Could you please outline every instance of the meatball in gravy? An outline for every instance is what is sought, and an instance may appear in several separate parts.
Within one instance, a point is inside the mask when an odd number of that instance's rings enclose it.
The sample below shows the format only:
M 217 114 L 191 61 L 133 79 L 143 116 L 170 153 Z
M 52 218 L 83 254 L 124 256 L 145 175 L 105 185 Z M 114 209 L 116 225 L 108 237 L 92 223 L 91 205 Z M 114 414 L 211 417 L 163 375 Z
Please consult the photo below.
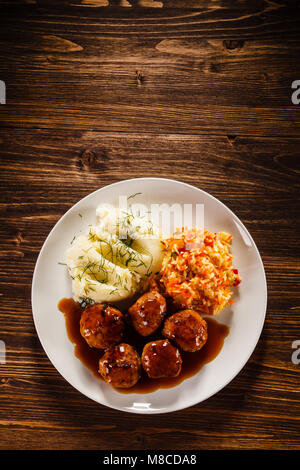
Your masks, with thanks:
M 166 339 L 162 340 L 158 340 L 147 343 L 144 347 L 142 355 L 142 366 L 150 378 L 177 377 L 181 371 L 182 361 L 179 350 Z
M 123 332 L 125 324 L 124 325 L 123 315 L 119 310 L 113 307 L 98 303 L 86 307 L 82 313 L 80 321 L 80 333 L 91 347 L 102 349 L 112 346 L 118 343 L 122 340 Z
M 207 324 L 200 314 L 193 310 L 183 310 L 176 313 L 169 317 L 165 322 L 162 332 L 163 336 L 173 341 L 184 351 L 194 352 L 199 350 L 203 347 L 207 340 Z
M 150 335 L 156 331 L 160 326 L 164 318 L 166 311 L 166 301 L 164 297 L 158 292 L 150 291 L 141 296 L 129 309 L 128 312 L 132 325 L 137 332 L 144 337 Z
M 99 361 L 99 372 L 105 381 L 112 386 L 118 388 L 131 388 L 138 382 L 141 376 L 141 360 L 135 348 L 130 345 L 125 343 L 122 343 L 118 345 L 108 349 L 106 351 Z

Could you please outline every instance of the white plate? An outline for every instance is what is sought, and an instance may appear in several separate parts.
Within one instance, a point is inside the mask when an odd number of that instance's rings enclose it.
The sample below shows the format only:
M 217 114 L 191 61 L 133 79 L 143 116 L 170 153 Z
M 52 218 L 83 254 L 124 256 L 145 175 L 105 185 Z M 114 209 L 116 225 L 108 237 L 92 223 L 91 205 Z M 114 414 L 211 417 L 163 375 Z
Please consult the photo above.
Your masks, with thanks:
M 239 373 L 251 355 L 259 339 L 264 323 L 267 299 L 267 289 L 263 263 L 253 239 L 241 221 L 221 202 L 207 193 L 193 186 L 173 180 L 160 178 L 140 178 L 121 181 L 102 188 L 92 193 L 74 205 L 57 223 L 48 236 L 42 248 L 37 261 L 33 277 L 32 290 L 32 307 L 35 326 L 42 345 L 51 362 L 64 378 L 80 392 L 96 402 L 115 409 L 135 413 L 165 413 L 189 407 L 208 398 L 222 389 Z M 65 267 L 58 264 L 65 261 L 65 252 L 74 236 L 87 231 L 88 225 L 96 221 L 95 208 L 101 203 L 117 204 L 119 195 L 130 195 L 141 192 L 137 202 L 147 204 L 165 202 L 169 204 L 179 202 L 183 204 L 204 204 L 205 227 L 212 232 L 225 231 L 233 235 L 232 252 L 234 256 L 234 265 L 243 279 L 236 292 L 233 307 L 227 307 L 216 319 L 228 325 L 230 330 L 221 351 L 215 359 L 207 364 L 194 376 L 185 380 L 174 388 L 162 389 L 146 394 L 123 394 L 116 391 L 103 381 L 98 380 L 92 374 L 74 355 L 74 347 L 67 336 L 64 317 L 57 307 L 59 300 L 64 297 L 72 297 L 71 283 Z

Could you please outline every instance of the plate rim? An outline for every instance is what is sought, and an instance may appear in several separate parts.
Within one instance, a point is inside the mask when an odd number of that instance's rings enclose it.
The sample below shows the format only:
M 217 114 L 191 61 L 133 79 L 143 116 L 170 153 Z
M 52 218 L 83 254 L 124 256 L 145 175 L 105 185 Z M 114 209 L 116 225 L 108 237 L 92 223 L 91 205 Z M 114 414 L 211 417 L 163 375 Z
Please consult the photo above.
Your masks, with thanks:
M 43 243 L 36 260 L 32 277 L 31 290 L 31 305 L 33 321 L 38 338 L 45 353 L 52 365 L 63 378 L 68 383 L 80 393 L 96 403 L 111 409 L 132 414 L 165 414 L 190 408 L 205 401 L 218 393 L 230 383 L 243 369 L 252 355 L 259 341 L 264 325 L 266 317 L 268 296 L 267 281 L 264 266 L 261 255 L 251 234 L 244 224 L 234 212 L 230 208 L 217 198 L 203 189 L 185 182 L 171 178 L 157 177 L 140 177 L 136 178 L 126 178 L 103 186 L 91 192 L 79 200 L 68 209 L 56 222 L 48 234 Z M 84 201 L 91 197 L 96 193 L 107 188 L 112 187 L 121 183 L 127 183 L 135 181 L 146 181 L 144 180 L 168 181 L 182 185 L 200 191 L 218 203 L 236 219 L 245 231 L 250 239 L 257 256 L 263 276 L 264 286 L 264 298 L 263 313 L 260 324 L 257 330 L 256 338 L 253 346 L 246 359 L 239 368 L 238 372 L 234 372 L 227 381 L 199 401 L 197 398 L 189 403 L 169 409 L 132 409 L 128 407 L 119 407 L 115 405 L 107 404 L 102 403 L 82 391 L 70 381 L 66 379 L 62 372 L 57 368 L 45 346 L 40 334 L 37 324 L 36 317 L 36 307 L 34 307 L 34 295 L 37 273 L 40 261 L 48 241 L 56 228 L 71 211 Z

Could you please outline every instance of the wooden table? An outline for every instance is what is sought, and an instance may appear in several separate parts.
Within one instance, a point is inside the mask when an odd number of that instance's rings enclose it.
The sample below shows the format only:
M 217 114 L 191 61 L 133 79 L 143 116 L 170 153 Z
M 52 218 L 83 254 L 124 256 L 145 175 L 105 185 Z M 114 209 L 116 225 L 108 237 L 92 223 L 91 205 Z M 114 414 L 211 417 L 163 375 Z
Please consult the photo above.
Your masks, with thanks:
M 299 232 L 298 221 L 300 118 L 300 106 L 291 103 L 292 82 L 300 78 L 299 3 L 295 2 L 253 0 L 249 1 L 175 0 L 156 1 L 110 0 L 57 1 L 30 0 L 22 2 L 1 2 L 0 79 L 6 82 L 7 104 L 0 105 L 1 179 L 1 318 L 0 340 L 6 344 L 6 364 L 0 364 L 0 448 L 9 449 L 299 449 L 299 365 L 292 361 L 293 342 L 299 339 Z M 105 185 L 123 179 L 144 176 L 159 176 L 178 179 L 196 186 L 214 195 L 236 213 L 250 231 L 262 255 L 268 281 L 268 307 L 265 325 L 260 340 L 248 363 L 233 381 L 213 397 L 191 408 L 170 414 L 146 416 L 122 413 L 97 404 L 73 389 L 52 366 L 41 346 L 33 324 L 30 298 L 32 274 L 39 251 L 50 230 L 67 209 L 84 196 Z

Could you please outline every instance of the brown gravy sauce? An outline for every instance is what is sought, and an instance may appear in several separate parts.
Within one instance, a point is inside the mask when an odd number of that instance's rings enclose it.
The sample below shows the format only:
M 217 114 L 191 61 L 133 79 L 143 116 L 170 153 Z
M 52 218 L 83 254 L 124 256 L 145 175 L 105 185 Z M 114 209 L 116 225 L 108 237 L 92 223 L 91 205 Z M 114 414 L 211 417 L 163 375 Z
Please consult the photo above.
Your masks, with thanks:
M 178 377 L 170 378 L 150 379 L 144 371 L 139 382 L 133 387 L 129 389 L 116 389 L 122 393 L 149 393 L 161 388 L 170 388 L 179 384 L 184 380 L 195 375 L 207 363 L 213 360 L 221 350 L 225 339 L 229 332 L 229 327 L 216 321 L 215 318 L 205 317 L 208 327 L 208 339 L 203 348 L 199 351 L 191 353 L 187 352 L 181 352 L 183 362 L 181 372 Z M 83 310 L 72 298 L 64 298 L 58 303 L 58 307 L 65 317 L 67 334 L 70 340 L 74 345 L 74 351 L 75 355 L 93 374 L 98 380 L 103 380 L 98 371 L 98 366 L 99 360 L 104 351 L 92 348 L 88 345 L 80 333 L 80 317 Z M 158 333 L 145 338 L 136 333 L 132 328 L 128 326 L 124 333 L 123 342 L 128 343 L 135 347 L 141 356 L 144 345 L 150 341 L 163 338 Z

